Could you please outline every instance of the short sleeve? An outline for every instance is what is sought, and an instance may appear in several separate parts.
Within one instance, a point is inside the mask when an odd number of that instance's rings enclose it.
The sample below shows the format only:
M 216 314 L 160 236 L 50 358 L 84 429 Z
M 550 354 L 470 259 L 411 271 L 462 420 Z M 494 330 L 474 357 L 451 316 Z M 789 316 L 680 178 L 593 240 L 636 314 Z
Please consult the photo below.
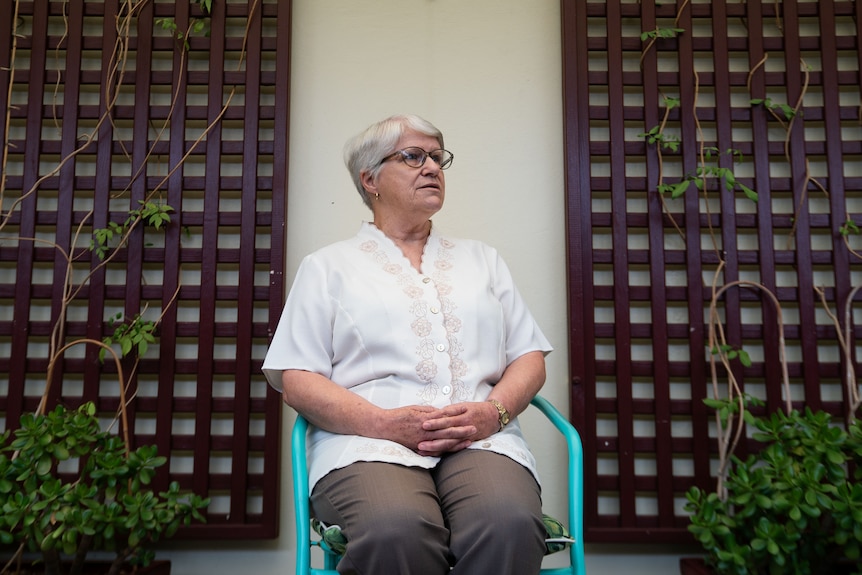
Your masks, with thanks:
M 297 369 L 317 373 L 329 378 L 332 367 L 332 347 L 333 303 L 327 288 L 327 276 L 325 268 L 312 255 L 304 258 L 299 267 L 262 367 L 267 380 L 272 387 L 280 391 L 282 371 L 289 369 Z
M 506 329 L 506 361 L 507 365 L 526 353 L 534 351 L 542 351 L 545 355 L 554 349 L 544 335 L 530 312 L 523 298 L 516 287 L 508 266 L 496 250 L 492 250 L 493 274 L 493 290 L 502 307 Z

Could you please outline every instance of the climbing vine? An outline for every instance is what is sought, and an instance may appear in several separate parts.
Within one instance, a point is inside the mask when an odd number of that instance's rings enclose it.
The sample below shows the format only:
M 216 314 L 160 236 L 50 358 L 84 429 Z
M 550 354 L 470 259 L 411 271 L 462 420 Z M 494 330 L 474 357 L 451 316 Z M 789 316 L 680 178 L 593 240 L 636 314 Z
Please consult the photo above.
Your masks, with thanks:
M 717 236 L 716 222 L 709 199 L 710 194 L 741 193 L 743 197 L 757 205 L 760 196 L 746 178 L 738 177 L 733 167 L 747 160 L 740 150 L 733 148 L 722 150 L 706 139 L 697 111 L 700 92 L 698 69 L 691 70 L 695 82 L 692 109 L 683 111 L 679 97 L 665 95 L 666 86 L 661 87 L 660 100 L 663 105 L 660 122 L 639 134 L 656 156 L 658 168 L 657 182 L 652 192 L 658 195 L 665 216 L 685 243 L 687 238 L 679 223 L 671 202 L 680 201 L 695 191 L 702 196 L 701 206 L 706 213 L 704 220 L 717 262 L 713 272 L 710 288 L 709 339 L 708 345 L 714 397 L 713 402 L 720 402 L 723 408 L 716 416 L 719 446 L 719 492 L 725 474 L 729 468 L 730 456 L 742 436 L 744 421 L 742 416 L 753 400 L 743 391 L 736 378 L 733 363 L 738 361 L 743 367 L 751 367 L 751 356 L 741 343 L 728 343 L 723 327 L 723 319 L 718 311 L 720 299 L 729 288 L 737 287 L 757 290 L 773 303 L 778 317 L 779 329 L 783 331 L 779 300 L 766 287 L 758 283 L 746 281 L 721 282 L 726 265 L 725 253 Z M 762 94 L 751 94 L 749 100 L 752 110 L 761 107 L 785 133 L 784 148 L 785 161 L 792 167 L 793 162 L 789 150 L 791 136 L 795 123 L 803 114 L 803 103 L 809 87 L 810 69 L 804 60 L 799 60 L 803 82 L 797 102 L 786 103 Z M 846 303 L 844 327 L 827 301 L 824 288 L 814 287 L 825 312 L 833 320 L 838 336 L 838 343 L 848 368 L 845 374 L 845 389 L 849 399 L 847 418 L 851 421 L 862 403 L 852 366 L 853 351 L 849 334 L 850 312 L 849 307 L 857 290 L 852 292 Z M 688 33 L 680 24 L 684 11 L 692 8 L 684 1 L 678 9 L 673 25 L 644 31 L 640 38 L 644 44 L 640 58 L 641 68 L 648 53 L 656 48 L 659 42 L 675 40 Z M 804 176 L 801 180 L 791 226 L 787 234 L 789 250 L 811 188 L 829 198 L 829 190 L 812 172 L 809 160 L 804 158 Z M 677 179 L 670 181 L 665 172 L 665 155 L 679 155 L 684 148 L 697 148 L 697 164 Z M 668 131 L 669 120 L 674 113 L 689 114 L 695 127 L 696 141 L 684 141 L 680 135 Z M 862 260 L 862 255 L 851 247 L 850 238 L 859 233 L 860 227 L 848 216 L 836 229 L 851 255 Z M 790 411 L 790 392 L 782 332 L 781 339 L 784 395 L 786 399 L 786 412 Z M 752 77 L 763 70 L 768 55 L 749 70 L 747 88 L 752 93 Z M 724 392 L 720 392 L 718 364 L 723 366 L 727 384 Z M 777 17 L 774 24 L 779 31 L 783 30 L 781 19 Z M 769 205 L 758 209 L 770 209 Z

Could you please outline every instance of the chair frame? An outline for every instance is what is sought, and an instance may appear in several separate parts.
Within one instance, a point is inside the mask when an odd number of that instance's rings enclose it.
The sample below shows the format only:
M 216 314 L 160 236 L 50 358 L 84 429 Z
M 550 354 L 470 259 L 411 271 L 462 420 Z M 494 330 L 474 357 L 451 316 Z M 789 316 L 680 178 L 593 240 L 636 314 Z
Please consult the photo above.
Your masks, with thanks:
M 308 476 L 306 454 L 306 437 L 309 424 L 303 416 L 298 414 L 292 432 L 292 464 L 297 545 L 296 554 L 296 575 L 337 575 L 336 566 L 340 557 L 323 542 L 311 538 Z M 530 403 L 539 410 L 565 438 L 568 454 L 568 507 L 567 511 L 568 527 L 574 542 L 568 548 L 570 565 L 565 567 L 541 569 L 541 575 L 585 575 L 583 528 L 583 449 L 580 437 L 576 429 L 549 401 L 537 395 Z M 312 568 L 311 563 L 311 550 L 312 546 L 319 546 L 323 552 L 324 569 Z

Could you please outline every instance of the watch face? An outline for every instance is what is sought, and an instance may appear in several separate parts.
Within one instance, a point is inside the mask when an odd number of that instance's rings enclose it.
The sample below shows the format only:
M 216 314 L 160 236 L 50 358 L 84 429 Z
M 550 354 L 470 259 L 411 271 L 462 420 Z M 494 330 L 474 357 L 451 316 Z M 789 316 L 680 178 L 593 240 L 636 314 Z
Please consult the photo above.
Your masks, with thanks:
M 510 419 L 510 414 L 501 403 L 495 400 L 489 400 L 496 408 L 499 414 L 499 420 L 501 429 L 509 423 Z

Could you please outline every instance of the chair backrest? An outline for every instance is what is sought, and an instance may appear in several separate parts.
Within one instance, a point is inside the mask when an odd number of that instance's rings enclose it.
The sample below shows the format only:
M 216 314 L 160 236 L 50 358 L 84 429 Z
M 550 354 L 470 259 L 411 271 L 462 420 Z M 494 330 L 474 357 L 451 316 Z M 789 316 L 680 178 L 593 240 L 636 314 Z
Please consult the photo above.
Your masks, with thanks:
M 309 423 L 298 414 L 292 432 L 292 461 L 297 547 L 296 575 L 338 575 L 335 566 L 340 557 L 328 548 L 325 543 L 311 540 L 311 522 L 309 504 L 309 491 L 306 454 L 306 437 Z M 567 518 L 569 531 L 575 542 L 568 549 L 570 565 L 566 567 L 543 569 L 541 575 L 585 575 L 583 528 L 583 449 L 579 434 L 569 421 L 548 401 L 540 396 L 535 396 L 531 403 L 542 412 L 553 425 L 565 438 L 568 454 L 568 503 Z M 320 569 L 311 567 L 311 549 L 314 545 L 322 548 L 324 567 Z

